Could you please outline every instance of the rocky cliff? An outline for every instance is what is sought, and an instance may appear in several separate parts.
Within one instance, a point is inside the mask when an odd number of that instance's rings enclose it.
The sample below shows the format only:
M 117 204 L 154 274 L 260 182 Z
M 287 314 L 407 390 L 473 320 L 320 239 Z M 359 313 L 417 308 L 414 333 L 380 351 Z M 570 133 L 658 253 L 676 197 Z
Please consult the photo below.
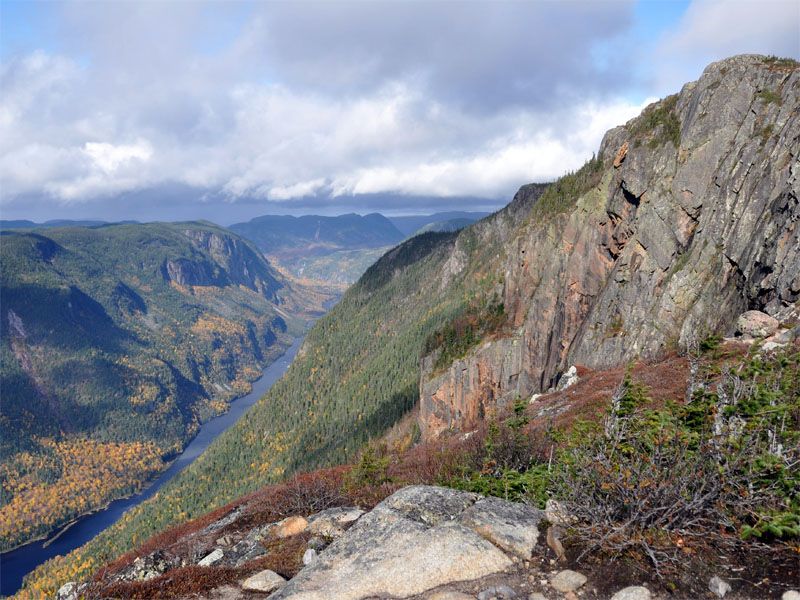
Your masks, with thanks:
M 434 372 L 430 357 L 423 359 L 420 389 L 420 425 L 428 438 L 449 427 L 471 426 L 479 415 L 517 396 L 526 396 L 549 389 L 572 363 L 600 368 L 686 346 L 713 332 L 730 333 L 737 315 L 750 308 L 777 315 L 800 296 L 800 240 L 797 173 L 800 142 L 800 71 L 796 63 L 755 56 L 737 56 L 708 66 L 698 81 L 685 85 L 680 92 L 648 107 L 639 117 L 606 133 L 597 158 L 575 176 L 576 186 L 545 191 L 523 188 L 509 208 L 472 228 L 481 245 L 505 248 L 494 264 L 510 330 L 484 343 L 441 373 Z M 460 254 L 469 238 L 462 234 L 440 277 L 446 283 L 466 266 Z
M 213 259 L 213 263 L 203 262 L 196 264 L 189 261 L 182 262 L 165 261 L 166 276 L 183 285 L 240 285 L 258 292 L 266 298 L 273 301 L 277 300 L 277 291 L 285 285 L 269 268 L 268 264 L 258 251 L 242 238 L 216 230 L 187 227 L 182 231 L 198 250 Z

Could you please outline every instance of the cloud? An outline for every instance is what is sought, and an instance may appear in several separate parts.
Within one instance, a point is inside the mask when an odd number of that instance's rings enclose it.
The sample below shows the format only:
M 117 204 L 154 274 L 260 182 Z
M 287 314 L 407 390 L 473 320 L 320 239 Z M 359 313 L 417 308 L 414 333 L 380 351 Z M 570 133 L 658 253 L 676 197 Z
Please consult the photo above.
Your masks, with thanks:
M 627 54 L 617 56 L 613 70 L 605 68 L 590 59 L 594 46 L 614 39 L 632 24 L 633 1 L 577 1 L 567 2 L 434 2 L 430 3 L 381 1 L 318 2 L 311 5 L 299 2 L 269 3 L 254 19 L 236 49 L 240 57 L 266 65 L 270 73 L 293 87 L 349 93 L 373 90 L 389 80 L 409 81 L 439 101 L 479 110 L 490 110 L 510 106 L 554 106 L 566 96 L 608 93 L 627 81 Z
M 139 140 L 135 143 L 127 145 L 116 145 L 100 142 L 87 142 L 84 146 L 83 150 L 91 159 L 94 167 L 105 174 L 110 175 L 124 167 L 140 162 L 146 162 L 154 154 L 151 145 L 145 140 Z
M 763 0 L 756 2 L 749 0 L 693 0 L 675 29 L 666 33 L 660 41 L 655 52 L 654 71 L 657 89 L 662 93 L 679 88 L 686 80 L 688 73 L 695 77 L 699 75 L 704 67 L 711 62 L 736 54 L 752 53 L 793 57 L 800 57 L 800 4 L 795 0 Z
M 678 27 L 659 40 L 654 54 L 624 51 L 626 43 L 643 32 L 633 32 L 634 2 L 353 2 L 321 0 L 317 2 L 226 3 L 212 2 L 71 2 L 46 5 L 54 16 L 54 53 L 33 49 L 0 64 L 0 202 L 4 213 L 22 215 L 33 205 L 48 218 L 79 210 L 86 216 L 118 210 L 120 219 L 148 209 L 152 218 L 196 213 L 225 222 L 235 209 L 306 205 L 330 212 L 332 206 L 399 207 L 402 196 L 442 197 L 441 204 L 463 201 L 502 204 L 522 183 L 551 179 L 579 166 L 596 150 L 604 131 L 636 115 L 642 103 L 637 65 L 656 64 L 656 94 L 673 92 L 708 61 L 752 43 L 754 49 L 791 55 L 794 4 L 783 3 L 762 11 L 733 2 L 694 1 Z M 728 34 L 737 28 L 740 42 Z

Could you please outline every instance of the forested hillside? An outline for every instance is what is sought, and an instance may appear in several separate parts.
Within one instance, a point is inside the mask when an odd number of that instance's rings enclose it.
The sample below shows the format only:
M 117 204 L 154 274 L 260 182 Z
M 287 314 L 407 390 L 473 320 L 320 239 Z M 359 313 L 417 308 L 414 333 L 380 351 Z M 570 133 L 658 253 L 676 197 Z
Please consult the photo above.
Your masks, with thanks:
M 0 421 L 0 483 L 3 487 L 0 514 L 0 546 L 6 548 L 45 533 L 73 517 L 135 489 L 183 447 L 204 420 L 227 409 L 228 401 L 248 391 L 250 382 L 290 343 L 292 331 L 302 326 L 279 307 L 291 292 L 284 281 L 248 242 L 208 223 L 185 223 L 62 228 L 34 231 L 4 231 L 0 240 L 2 323 L 0 349 L 3 403 Z
M 749 308 L 777 314 L 800 298 L 797 191 L 790 148 L 800 137 L 797 111 L 800 70 L 795 62 L 746 55 L 709 66 L 699 81 L 686 85 L 681 93 L 649 106 L 640 116 L 606 134 L 598 155 L 551 185 L 525 185 L 505 209 L 457 233 L 426 233 L 399 245 L 370 268 L 330 314 L 316 324 L 287 375 L 237 425 L 221 436 L 207 452 L 160 493 L 81 549 L 34 572 L 32 580 L 63 581 L 85 573 L 169 525 L 196 516 L 291 472 L 350 458 L 370 436 L 378 436 L 420 399 L 421 423 L 431 436 L 479 420 L 494 410 L 558 384 L 570 363 L 600 368 L 679 349 L 715 333 L 728 333 L 737 315 Z

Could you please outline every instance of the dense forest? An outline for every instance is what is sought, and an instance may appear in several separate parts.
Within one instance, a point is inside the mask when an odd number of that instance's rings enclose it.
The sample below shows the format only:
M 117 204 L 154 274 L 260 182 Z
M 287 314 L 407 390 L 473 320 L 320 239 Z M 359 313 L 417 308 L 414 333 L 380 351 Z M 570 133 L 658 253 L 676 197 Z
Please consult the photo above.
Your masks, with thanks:
M 248 242 L 209 223 L 187 223 L 58 228 L 34 231 L 2 231 L 0 375 L 4 384 L 0 422 L 0 488 L 2 495 L 0 546 L 5 549 L 45 533 L 72 518 L 137 488 L 181 449 L 203 421 L 226 410 L 229 400 L 246 392 L 263 367 L 281 352 L 303 325 L 278 308 L 291 292 L 284 281 Z

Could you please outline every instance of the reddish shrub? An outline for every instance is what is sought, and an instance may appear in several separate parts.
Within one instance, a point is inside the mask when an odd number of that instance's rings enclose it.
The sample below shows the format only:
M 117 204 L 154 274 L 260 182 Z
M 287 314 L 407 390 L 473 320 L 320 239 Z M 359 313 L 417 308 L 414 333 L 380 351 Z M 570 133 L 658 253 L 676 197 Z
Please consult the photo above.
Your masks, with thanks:
M 135 600 L 143 600 L 184 597 L 190 594 L 196 594 L 210 590 L 223 585 L 233 583 L 249 575 L 254 570 L 243 568 L 221 568 L 190 566 L 175 569 L 153 579 L 142 582 L 119 581 L 107 586 L 96 586 L 88 593 L 89 597 L 100 597 L 123 598 Z

